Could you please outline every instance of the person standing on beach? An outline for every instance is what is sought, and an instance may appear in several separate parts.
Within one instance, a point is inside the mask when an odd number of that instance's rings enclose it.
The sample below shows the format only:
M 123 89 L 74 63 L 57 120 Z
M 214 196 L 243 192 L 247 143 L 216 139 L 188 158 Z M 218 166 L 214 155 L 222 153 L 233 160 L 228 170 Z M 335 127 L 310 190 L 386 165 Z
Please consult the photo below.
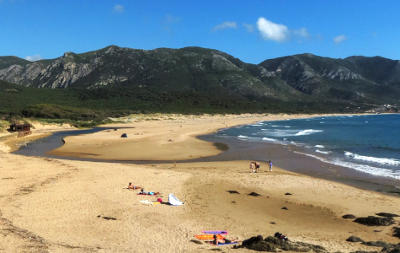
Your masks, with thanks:
M 272 161 L 270 160 L 268 161 L 269 167 L 269 171 L 272 172 Z
M 255 173 L 256 172 L 255 168 L 256 168 L 255 162 L 251 161 L 253 162 L 250 162 L 250 167 L 249 165 L 250 171 L 250 173 Z

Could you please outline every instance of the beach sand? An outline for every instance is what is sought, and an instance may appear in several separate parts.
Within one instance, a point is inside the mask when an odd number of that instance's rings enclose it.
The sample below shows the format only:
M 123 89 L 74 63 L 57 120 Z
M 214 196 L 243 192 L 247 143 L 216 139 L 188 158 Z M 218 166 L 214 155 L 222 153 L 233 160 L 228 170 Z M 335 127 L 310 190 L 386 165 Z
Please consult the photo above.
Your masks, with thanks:
M 397 244 L 400 240 L 392 236 L 391 227 L 368 227 L 340 217 L 349 213 L 359 216 L 373 215 L 377 212 L 400 213 L 400 198 L 360 189 L 339 183 L 298 174 L 277 168 L 268 173 L 266 164 L 261 164 L 261 173 L 249 173 L 249 161 L 174 163 L 174 160 L 207 156 L 221 152 L 213 144 L 196 139 L 196 135 L 212 132 L 220 128 L 260 121 L 306 116 L 271 115 L 181 116 L 173 115 L 149 118 L 124 118 L 126 122 L 113 125 L 133 128 L 105 131 L 77 137 L 66 138 L 66 145 L 55 152 L 103 159 L 150 160 L 170 160 L 170 163 L 144 165 L 79 161 L 48 158 L 28 157 L 11 154 L 2 139 L 0 154 L 0 252 L 207 252 L 217 247 L 207 244 L 196 244 L 190 241 L 203 230 L 216 230 L 225 229 L 229 231 L 228 238 L 246 239 L 259 234 L 266 236 L 279 231 L 292 239 L 322 245 L 330 251 L 350 252 L 357 250 L 376 250 L 380 249 L 344 241 L 352 234 L 368 241 L 381 240 Z M 146 191 L 162 192 L 161 198 L 166 202 L 169 193 L 173 193 L 186 204 L 178 207 L 160 204 L 148 206 L 143 204 L 139 200 L 156 200 L 151 196 L 138 196 L 137 192 L 125 189 L 129 182 L 144 187 Z M 227 246 L 217 248 L 227 252 L 253 252 L 245 249 L 235 250 Z M 128 139 L 119 138 L 122 133 L 128 133 Z M 258 197 L 248 196 L 252 192 L 259 193 Z M 240 194 L 230 194 L 228 190 L 235 190 Z

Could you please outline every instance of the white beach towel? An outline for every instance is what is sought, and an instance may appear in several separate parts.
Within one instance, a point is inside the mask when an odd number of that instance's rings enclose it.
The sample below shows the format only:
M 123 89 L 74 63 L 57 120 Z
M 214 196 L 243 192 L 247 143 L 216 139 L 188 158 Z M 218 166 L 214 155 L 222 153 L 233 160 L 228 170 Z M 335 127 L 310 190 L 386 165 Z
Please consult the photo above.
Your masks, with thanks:
M 168 196 L 168 200 L 171 205 L 176 206 L 180 206 L 184 204 L 183 202 L 182 202 L 175 196 L 171 193 Z

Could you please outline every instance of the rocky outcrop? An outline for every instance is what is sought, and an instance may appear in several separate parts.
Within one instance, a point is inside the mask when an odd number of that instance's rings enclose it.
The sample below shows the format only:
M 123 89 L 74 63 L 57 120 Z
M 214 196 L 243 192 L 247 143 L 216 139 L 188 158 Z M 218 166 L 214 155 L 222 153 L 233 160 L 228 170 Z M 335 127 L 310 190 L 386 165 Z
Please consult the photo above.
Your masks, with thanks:
M 391 218 L 398 217 L 400 216 L 398 215 L 393 213 L 381 212 L 380 213 L 376 213 L 376 215 L 383 217 Z
M 400 240 L 400 227 L 393 227 L 393 236 L 399 238 Z
M 357 217 L 352 214 L 345 214 L 347 215 L 343 215 L 342 218 L 345 219 L 354 219 Z
M 354 222 L 365 225 L 370 226 L 389 226 L 395 223 L 394 219 L 393 218 L 381 217 L 371 216 L 367 216 L 369 217 L 361 217 L 354 220 Z
M 360 238 L 356 236 L 350 236 L 350 237 L 346 239 L 346 241 L 351 242 L 363 242 L 365 241 Z
M 279 239 L 275 237 L 269 236 L 264 239 L 261 235 L 257 235 L 259 236 L 252 237 L 243 241 L 241 245 L 236 248 L 245 248 L 257 251 L 277 252 L 279 250 L 289 251 L 296 252 L 310 252 L 323 253 L 328 252 L 324 247 L 317 245 L 301 242 L 294 242 L 286 240 Z

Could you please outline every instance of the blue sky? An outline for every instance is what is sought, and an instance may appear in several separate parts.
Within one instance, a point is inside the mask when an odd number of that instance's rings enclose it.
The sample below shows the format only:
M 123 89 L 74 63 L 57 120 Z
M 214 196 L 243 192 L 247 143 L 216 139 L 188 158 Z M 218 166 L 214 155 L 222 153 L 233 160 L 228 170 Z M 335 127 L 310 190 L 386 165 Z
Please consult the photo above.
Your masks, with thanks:
M 0 55 L 15 55 L 26 59 L 55 58 L 70 50 L 79 53 L 98 49 L 112 44 L 124 47 L 147 49 L 162 47 L 178 48 L 188 46 L 198 46 L 217 49 L 226 52 L 247 62 L 258 63 L 266 59 L 300 53 L 311 53 L 323 56 L 341 58 L 353 55 L 373 56 L 378 55 L 394 59 L 400 59 L 400 20 L 399 16 L 400 1 L 356 0 L 303 0 L 246 0 L 204 0 L 200 1 L 150 0 L 139 1 L 133 0 L 0 0 Z

